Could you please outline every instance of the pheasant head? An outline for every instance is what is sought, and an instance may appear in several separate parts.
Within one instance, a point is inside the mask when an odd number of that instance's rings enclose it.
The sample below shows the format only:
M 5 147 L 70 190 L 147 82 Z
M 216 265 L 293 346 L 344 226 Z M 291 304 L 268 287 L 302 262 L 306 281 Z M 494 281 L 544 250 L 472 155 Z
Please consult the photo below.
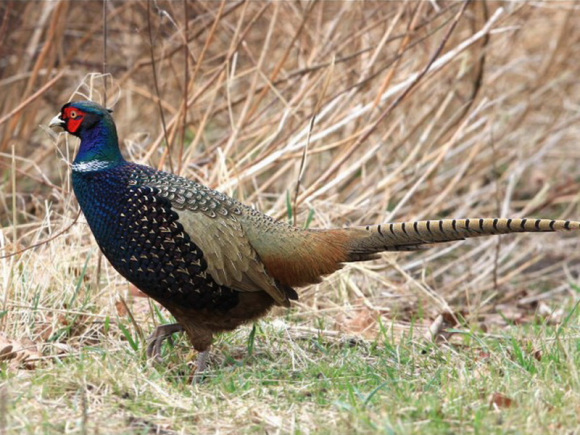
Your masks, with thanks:
M 81 145 L 73 164 L 93 163 L 108 164 L 120 163 L 124 161 L 120 152 L 116 128 L 110 110 L 90 101 L 82 101 L 80 102 L 69 102 L 63 106 L 60 113 L 51 120 L 49 127 L 61 127 L 67 132 L 81 139 Z

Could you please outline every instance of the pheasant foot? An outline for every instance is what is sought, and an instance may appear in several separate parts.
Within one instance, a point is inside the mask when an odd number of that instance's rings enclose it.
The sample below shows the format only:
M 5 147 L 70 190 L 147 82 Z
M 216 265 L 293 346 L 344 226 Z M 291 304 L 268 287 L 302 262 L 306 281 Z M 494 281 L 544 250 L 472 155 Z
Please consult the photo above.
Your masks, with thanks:
M 148 339 L 149 342 L 147 348 L 147 357 L 155 360 L 156 362 L 160 363 L 162 362 L 161 351 L 161 347 L 163 343 L 166 339 L 171 339 L 171 336 L 175 333 L 184 331 L 184 328 L 178 323 L 171 324 L 167 324 L 158 326 L 153 333 Z

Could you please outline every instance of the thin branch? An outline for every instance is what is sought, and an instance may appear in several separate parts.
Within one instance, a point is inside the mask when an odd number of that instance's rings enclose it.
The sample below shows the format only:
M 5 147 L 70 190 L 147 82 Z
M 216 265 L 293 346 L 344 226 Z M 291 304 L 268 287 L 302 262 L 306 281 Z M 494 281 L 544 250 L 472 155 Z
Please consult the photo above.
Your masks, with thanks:
M 164 114 L 161 103 L 161 93 L 159 87 L 159 83 L 156 68 L 156 63 L 154 55 L 154 46 L 152 33 L 151 16 L 151 4 L 153 0 L 148 0 L 147 5 L 147 24 L 150 47 L 150 57 L 153 76 L 153 80 L 156 94 L 158 98 L 158 107 L 161 119 L 164 137 L 169 152 L 169 156 L 168 160 L 170 169 L 173 173 L 173 168 L 171 156 L 171 145 L 168 138 L 167 127 Z

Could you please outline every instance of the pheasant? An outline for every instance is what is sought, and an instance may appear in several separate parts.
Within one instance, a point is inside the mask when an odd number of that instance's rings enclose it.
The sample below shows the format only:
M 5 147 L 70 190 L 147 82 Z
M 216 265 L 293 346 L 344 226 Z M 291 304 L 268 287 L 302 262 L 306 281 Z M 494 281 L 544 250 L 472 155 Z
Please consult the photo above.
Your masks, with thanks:
M 178 323 L 159 326 L 150 338 L 147 355 L 159 359 L 162 342 L 176 332 L 185 331 L 193 347 L 198 351 L 197 373 L 204 370 L 214 334 L 233 330 L 240 325 L 262 317 L 275 305 L 286 307 L 299 298 L 295 288 L 319 282 L 325 276 L 341 268 L 345 263 L 375 259 L 382 251 L 408 251 L 420 249 L 430 244 L 462 240 L 466 238 L 520 232 L 545 232 L 580 229 L 580 222 L 542 219 L 510 219 L 490 218 L 429 220 L 337 229 L 300 229 L 274 219 L 217 191 L 185 178 L 124 160 L 120 151 L 116 127 L 109 110 L 92 101 L 66 103 L 50 124 L 80 138 L 80 147 L 72 166 L 73 189 L 87 221 L 102 252 L 115 269 L 131 283 L 169 310 Z

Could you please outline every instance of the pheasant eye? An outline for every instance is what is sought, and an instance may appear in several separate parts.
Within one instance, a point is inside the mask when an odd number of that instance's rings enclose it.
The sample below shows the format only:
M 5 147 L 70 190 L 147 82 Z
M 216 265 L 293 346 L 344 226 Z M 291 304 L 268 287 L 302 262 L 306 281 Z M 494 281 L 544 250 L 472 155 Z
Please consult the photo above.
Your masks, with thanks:
M 76 111 L 75 112 L 74 110 L 69 112 L 69 117 L 73 119 L 77 118 L 78 115 Z

